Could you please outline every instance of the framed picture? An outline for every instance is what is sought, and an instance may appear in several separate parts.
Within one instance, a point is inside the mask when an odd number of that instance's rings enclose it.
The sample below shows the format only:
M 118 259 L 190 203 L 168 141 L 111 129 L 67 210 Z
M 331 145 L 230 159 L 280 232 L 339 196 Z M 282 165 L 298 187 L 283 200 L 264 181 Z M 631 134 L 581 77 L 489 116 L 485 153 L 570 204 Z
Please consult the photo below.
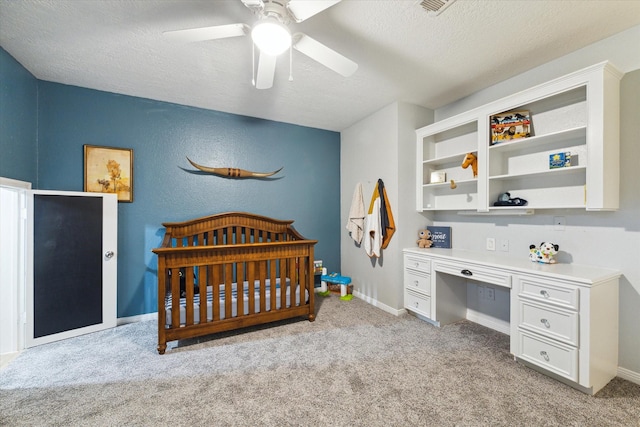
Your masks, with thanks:
M 111 193 L 115 193 L 119 202 L 133 202 L 133 149 L 116 148 L 88 145 L 84 145 L 84 192 Z
M 492 115 L 490 119 L 491 139 L 490 145 L 494 145 L 503 141 L 515 139 L 524 138 L 531 136 L 531 121 L 529 111 L 525 110 L 518 110 Z

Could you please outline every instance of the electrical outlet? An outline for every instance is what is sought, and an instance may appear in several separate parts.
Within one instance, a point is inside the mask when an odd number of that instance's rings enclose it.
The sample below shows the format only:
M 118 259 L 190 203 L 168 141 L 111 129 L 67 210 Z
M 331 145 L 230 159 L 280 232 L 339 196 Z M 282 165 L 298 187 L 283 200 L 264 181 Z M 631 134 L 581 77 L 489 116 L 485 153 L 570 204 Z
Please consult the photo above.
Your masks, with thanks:
M 485 294 L 485 296 L 486 300 L 493 301 L 495 300 L 495 289 L 491 287 L 486 287 Z
M 486 241 L 486 249 L 490 251 L 495 251 L 495 238 L 487 238 Z
M 480 300 L 480 301 L 485 299 L 485 287 L 481 285 L 478 285 L 478 300 Z
M 509 244 L 508 240 L 504 239 L 500 241 L 500 250 L 506 252 L 510 251 L 509 250 Z

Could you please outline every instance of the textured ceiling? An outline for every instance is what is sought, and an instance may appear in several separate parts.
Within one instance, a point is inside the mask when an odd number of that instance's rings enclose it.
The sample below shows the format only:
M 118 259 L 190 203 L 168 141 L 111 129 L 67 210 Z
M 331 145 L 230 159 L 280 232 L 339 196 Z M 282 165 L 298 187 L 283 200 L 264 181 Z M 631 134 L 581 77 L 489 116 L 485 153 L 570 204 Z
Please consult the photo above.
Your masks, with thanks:
M 330 130 L 340 131 L 394 101 L 403 101 L 431 108 L 436 108 L 640 23 L 640 0 L 590 0 L 458 0 L 437 17 L 429 16 L 415 0 L 346 0 L 299 24 L 291 24 L 292 31 L 301 31 L 357 62 L 359 67 L 355 74 L 346 79 L 297 52 L 293 52 L 293 82 L 288 81 L 289 69 L 288 53 L 279 58 L 273 89 L 257 90 L 251 84 L 251 37 L 240 37 L 186 44 L 169 41 L 161 35 L 163 31 L 243 22 L 252 25 L 256 17 L 238 0 L 0 0 L 0 45 L 38 79 Z

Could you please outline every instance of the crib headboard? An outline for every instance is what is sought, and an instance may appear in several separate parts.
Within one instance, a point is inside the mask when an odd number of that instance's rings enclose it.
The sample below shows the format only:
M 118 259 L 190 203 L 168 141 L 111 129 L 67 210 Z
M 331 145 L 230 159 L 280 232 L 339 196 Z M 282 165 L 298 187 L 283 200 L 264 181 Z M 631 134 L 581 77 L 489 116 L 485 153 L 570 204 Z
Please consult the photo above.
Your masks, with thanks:
M 161 248 L 200 246 L 237 245 L 246 245 L 254 243 L 263 243 L 283 241 L 307 240 L 292 226 L 293 220 L 279 220 L 250 213 L 242 212 L 226 212 L 183 222 L 162 223 L 166 230 Z

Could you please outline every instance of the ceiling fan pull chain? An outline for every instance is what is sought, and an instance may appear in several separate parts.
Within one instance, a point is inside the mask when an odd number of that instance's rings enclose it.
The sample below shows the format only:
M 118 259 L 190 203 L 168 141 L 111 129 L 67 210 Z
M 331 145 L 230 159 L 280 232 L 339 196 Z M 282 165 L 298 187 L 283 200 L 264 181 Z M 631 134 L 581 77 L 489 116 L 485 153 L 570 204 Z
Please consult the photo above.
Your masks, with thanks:
M 293 81 L 292 68 L 292 46 L 289 47 L 290 55 L 290 72 L 289 81 Z

